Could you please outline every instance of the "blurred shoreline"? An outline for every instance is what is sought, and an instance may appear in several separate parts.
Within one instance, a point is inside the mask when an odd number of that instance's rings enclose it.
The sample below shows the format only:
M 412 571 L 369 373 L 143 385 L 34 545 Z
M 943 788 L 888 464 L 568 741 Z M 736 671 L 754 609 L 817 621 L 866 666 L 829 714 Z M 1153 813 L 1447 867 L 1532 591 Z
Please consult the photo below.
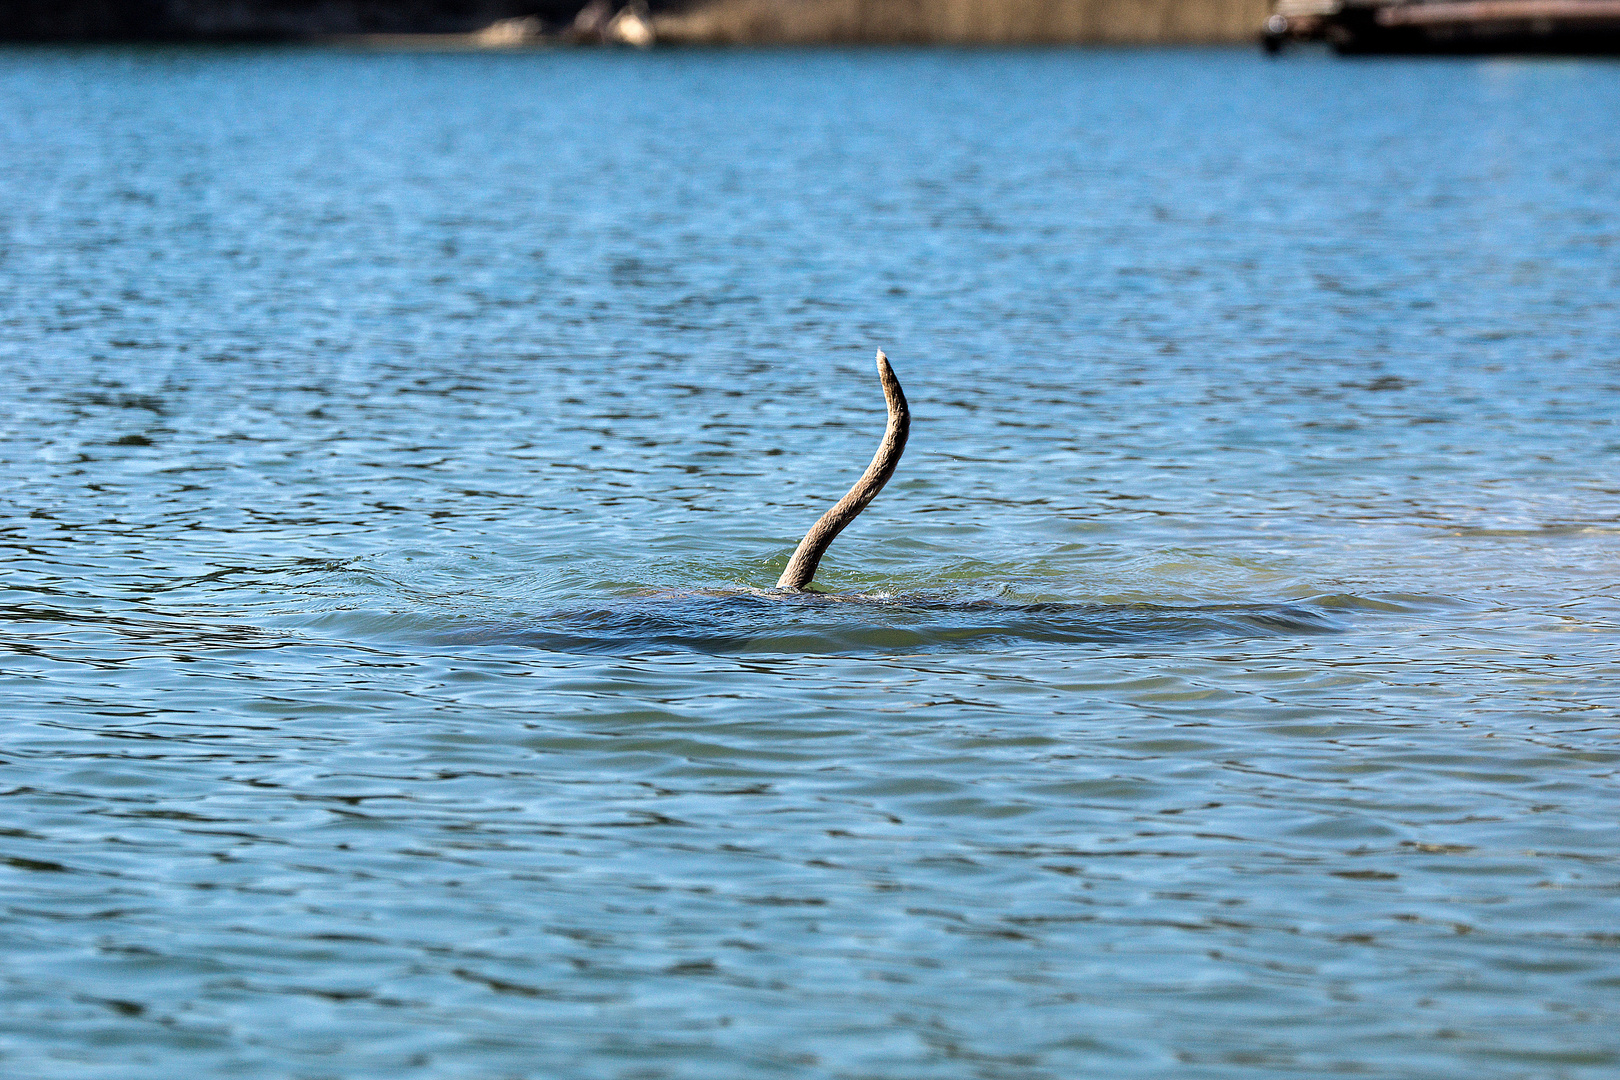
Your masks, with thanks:
M 379 48 L 518 49 L 562 44 L 787 45 L 909 44 L 931 45 L 1206 44 L 1255 41 L 1269 11 L 1269 0 L 684 0 L 591 0 L 400 0 L 232 0 L 139 0 L 115 4 L 97 0 L 22 0 L 0 7 L 0 41 L 339 42 Z
M 926 44 L 949 45 L 1103 44 L 1209 44 L 1253 41 L 1268 12 L 1267 0 L 787 0 L 709 0 L 686 10 L 653 17 L 658 41 L 697 44 Z

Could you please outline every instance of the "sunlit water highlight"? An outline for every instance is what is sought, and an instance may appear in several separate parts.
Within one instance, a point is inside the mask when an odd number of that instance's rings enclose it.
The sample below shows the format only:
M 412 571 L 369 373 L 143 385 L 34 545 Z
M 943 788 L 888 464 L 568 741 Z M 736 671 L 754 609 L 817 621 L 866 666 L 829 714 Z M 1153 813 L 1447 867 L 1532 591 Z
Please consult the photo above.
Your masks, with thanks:
M 1603 62 L 1263 60 L 1247 52 L 380 55 L 309 51 L 18 51 L 0 53 L 0 358 L 3 370 L 4 1001 L 0 1069 L 7 1077 L 1435 1077 L 1610 1077 L 1620 1066 L 1617 645 L 1620 68 Z M 803 530 L 864 466 L 884 422 L 871 351 L 890 352 L 916 413 L 908 454 L 886 492 L 831 550 L 816 584 L 854 599 L 764 596 Z

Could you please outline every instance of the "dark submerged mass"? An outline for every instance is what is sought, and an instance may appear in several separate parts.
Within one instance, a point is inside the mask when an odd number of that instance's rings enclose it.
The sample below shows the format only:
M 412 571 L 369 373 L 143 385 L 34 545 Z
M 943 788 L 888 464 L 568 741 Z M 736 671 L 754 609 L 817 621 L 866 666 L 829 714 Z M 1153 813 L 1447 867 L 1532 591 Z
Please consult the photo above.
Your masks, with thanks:
M 973 652 L 1083 644 L 1159 646 L 1206 638 L 1236 640 L 1332 633 L 1345 627 L 1333 596 L 1295 603 L 1186 605 L 1134 604 L 1007 603 L 990 600 L 960 600 L 945 595 L 841 596 L 805 592 L 791 595 L 748 593 L 637 598 L 510 622 L 429 620 L 404 632 L 439 645 L 502 645 L 576 654 L 644 655 L 664 653 L 882 656 L 886 655 Z

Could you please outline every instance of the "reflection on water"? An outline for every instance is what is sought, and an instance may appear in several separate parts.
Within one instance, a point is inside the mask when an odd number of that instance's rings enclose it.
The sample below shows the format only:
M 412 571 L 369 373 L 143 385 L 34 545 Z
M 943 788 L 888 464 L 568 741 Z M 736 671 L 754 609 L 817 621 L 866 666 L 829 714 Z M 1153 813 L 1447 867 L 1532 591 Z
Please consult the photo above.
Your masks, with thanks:
M 1262 60 L 1245 52 L 381 55 L 312 51 L 0 51 L 0 506 L 6 959 L 0 1069 L 6 1076 L 1063 1077 L 1609 1077 L 1620 1063 L 1620 882 L 1615 815 L 1617 453 L 1616 70 L 1606 63 Z M 766 595 L 798 537 L 865 464 L 883 421 L 868 358 L 881 345 L 897 363 L 916 417 L 901 471 L 821 564 L 819 597 Z

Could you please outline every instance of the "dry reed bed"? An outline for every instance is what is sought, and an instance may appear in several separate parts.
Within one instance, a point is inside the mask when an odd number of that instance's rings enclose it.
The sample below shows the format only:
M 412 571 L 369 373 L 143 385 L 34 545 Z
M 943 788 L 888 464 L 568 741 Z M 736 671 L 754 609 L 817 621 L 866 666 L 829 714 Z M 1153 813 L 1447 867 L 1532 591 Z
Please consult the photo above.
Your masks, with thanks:
M 1223 43 L 1254 40 L 1269 9 L 1268 0 L 706 0 L 682 12 L 661 14 L 653 20 L 659 41 L 698 44 L 760 44 L 917 43 L 955 45 Z

